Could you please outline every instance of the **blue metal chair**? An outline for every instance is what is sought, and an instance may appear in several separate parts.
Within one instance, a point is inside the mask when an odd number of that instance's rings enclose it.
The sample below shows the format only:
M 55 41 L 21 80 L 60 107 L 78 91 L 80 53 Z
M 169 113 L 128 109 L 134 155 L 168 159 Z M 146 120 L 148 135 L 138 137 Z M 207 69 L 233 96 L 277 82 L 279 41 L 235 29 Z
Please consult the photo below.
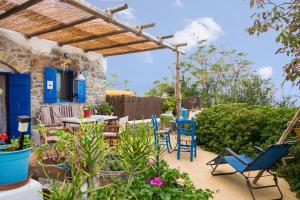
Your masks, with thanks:
M 276 187 L 280 193 L 280 197 L 277 199 L 282 199 L 283 197 L 282 193 L 278 185 L 278 181 L 276 175 L 270 171 L 272 167 L 276 163 L 282 159 L 286 155 L 287 155 L 290 149 L 295 143 L 293 140 L 293 142 L 289 142 L 282 144 L 274 144 L 270 146 L 264 150 L 260 148 L 255 146 L 255 150 L 259 154 L 253 159 L 245 154 L 237 154 L 229 148 L 225 148 L 226 153 L 230 155 L 223 156 L 218 156 L 206 164 L 211 166 L 213 170 L 212 170 L 211 174 L 215 176 L 218 175 L 225 175 L 234 174 L 238 172 L 245 177 L 247 185 L 253 199 L 255 199 L 252 189 L 260 189 L 272 187 Z M 256 178 L 255 176 L 251 177 L 250 174 L 251 171 L 256 171 L 259 170 L 263 170 L 269 174 L 263 176 L 261 177 L 269 176 L 273 176 L 274 184 L 270 185 L 260 186 L 255 187 L 250 183 L 250 179 Z M 232 172 L 222 173 L 215 173 L 215 171 L 220 164 L 228 164 L 232 166 L 236 170 Z
M 156 115 L 152 115 L 152 122 L 154 133 L 154 142 L 155 146 L 158 145 L 165 145 L 168 151 L 168 153 L 170 153 L 172 148 L 170 138 L 170 134 L 171 130 L 169 129 L 159 130 L 159 128 Z
M 178 161 L 180 158 L 180 154 L 181 150 L 185 151 L 186 152 L 190 152 L 190 161 L 193 161 L 193 157 L 196 157 L 196 151 L 197 147 L 196 138 L 196 122 L 193 120 L 183 119 L 185 120 L 177 120 L 176 122 L 177 126 L 177 130 L 178 134 L 177 137 L 177 145 L 178 143 L 177 152 L 177 157 Z M 182 137 L 189 137 L 189 140 L 185 139 L 182 139 Z

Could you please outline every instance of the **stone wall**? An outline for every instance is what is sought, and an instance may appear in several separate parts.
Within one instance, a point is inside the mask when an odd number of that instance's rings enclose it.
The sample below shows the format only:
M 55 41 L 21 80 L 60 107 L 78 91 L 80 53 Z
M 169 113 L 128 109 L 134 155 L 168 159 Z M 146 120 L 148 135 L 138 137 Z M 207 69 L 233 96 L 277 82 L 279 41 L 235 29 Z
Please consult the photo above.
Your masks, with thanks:
M 44 52 L 40 53 L 33 49 L 18 43 L 18 39 L 14 40 L 10 37 L 8 37 L 0 31 L 0 63 L 7 65 L 16 72 L 20 73 L 31 72 L 31 106 L 32 116 L 35 116 L 42 106 L 44 101 L 43 90 L 44 86 L 43 81 L 44 77 L 43 72 L 44 67 L 48 66 L 67 69 L 71 69 L 74 71 L 85 71 L 87 74 L 87 103 L 95 105 L 105 101 L 106 61 L 101 55 L 94 56 L 91 60 L 89 56 L 83 53 L 71 52 L 72 53 L 67 52 L 70 57 L 65 59 L 65 52 L 63 48 L 53 48 L 47 53 Z

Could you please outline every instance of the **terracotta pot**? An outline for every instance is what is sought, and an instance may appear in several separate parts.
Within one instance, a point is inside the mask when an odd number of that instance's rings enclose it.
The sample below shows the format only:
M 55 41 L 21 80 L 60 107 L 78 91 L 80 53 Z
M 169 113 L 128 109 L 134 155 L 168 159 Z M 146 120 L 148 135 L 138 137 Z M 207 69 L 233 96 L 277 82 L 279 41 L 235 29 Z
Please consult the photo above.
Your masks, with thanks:
M 84 110 L 84 117 L 87 118 L 91 117 L 92 113 L 92 110 Z
M 300 141 L 300 128 L 294 128 L 294 132 L 296 133 L 297 140 Z

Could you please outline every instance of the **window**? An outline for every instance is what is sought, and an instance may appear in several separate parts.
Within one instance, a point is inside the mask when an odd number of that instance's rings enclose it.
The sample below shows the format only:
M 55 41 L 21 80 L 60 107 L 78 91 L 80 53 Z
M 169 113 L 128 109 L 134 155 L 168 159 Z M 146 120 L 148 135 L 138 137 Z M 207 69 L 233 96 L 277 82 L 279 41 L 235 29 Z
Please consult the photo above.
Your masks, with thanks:
M 57 97 L 60 102 L 72 101 L 73 80 L 73 74 L 71 71 L 67 71 L 57 70 L 56 77 L 56 83 Z
M 82 103 L 86 101 L 86 81 L 84 80 L 75 80 L 73 75 L 73 71 L 69 70 L 64 70 L 52 67 L 45 67 L 44 70 L 44 103 L 72 102 L 75 101 L 79 103 Z

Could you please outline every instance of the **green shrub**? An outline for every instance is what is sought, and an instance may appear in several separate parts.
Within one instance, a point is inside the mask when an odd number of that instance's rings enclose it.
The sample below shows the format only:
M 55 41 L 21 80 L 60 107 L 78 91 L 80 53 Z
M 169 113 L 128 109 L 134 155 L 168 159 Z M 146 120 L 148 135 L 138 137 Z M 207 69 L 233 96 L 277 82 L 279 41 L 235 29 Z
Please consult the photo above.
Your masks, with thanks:
M 278 140 L 286 127 L 289 120 L 291 120 L 297 108 L 281 107 L 276 108 L 269 106 L 252 106 L 244 104 L 223 104 L 204 109 L 197 117 L 198 126 L 197 127 L 197 142 L 205 149 L 217 153 L 222 153 L 225 147 L 229 147 L 235 151 L 240 153 L 242 152 L 253 156 L 253 145 L 264 148 Z M 281 173 L 288 181 L 291 186 L 292 190 L 296 191 L 300 198 L 300 144 L 298 144 L 290 154 L 295 157 Z

